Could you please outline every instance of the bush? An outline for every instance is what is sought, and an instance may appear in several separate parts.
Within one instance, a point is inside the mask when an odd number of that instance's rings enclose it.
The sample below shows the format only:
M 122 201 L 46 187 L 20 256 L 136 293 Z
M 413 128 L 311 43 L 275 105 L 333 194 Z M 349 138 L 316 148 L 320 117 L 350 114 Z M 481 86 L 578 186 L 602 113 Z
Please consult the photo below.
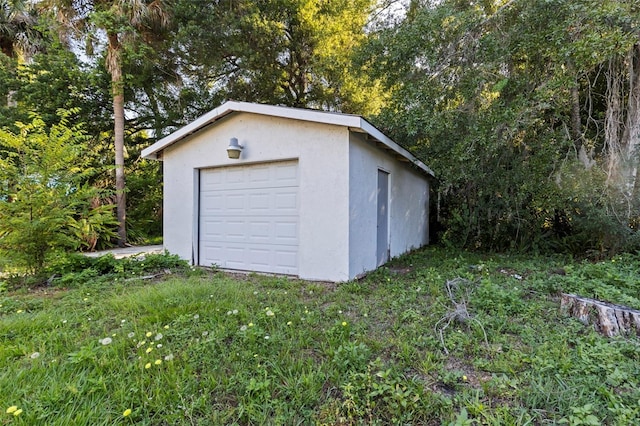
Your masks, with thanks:
M 84 155 L 87 138 L 79 126 L 70 126 L 66 119 L 68 112 L 61 119 L 60 123 L 48 129 L 40 118 L 36 118 L 29 124 L 15 123 L 20 131 L 16 133 L 6 130 L 0 130 L 0 256 L 13 266 L 35 274 L 41 272 L 51 254 L 57 251 L 76 249 L 82 246 L 92 248 L 100 237 L 115 235 L 113 229 L 115 222 L 110 207 L 95 202 L 103 197 L 97 189 L 83 184 L 87 177 L 99 171 L 89 167 Z

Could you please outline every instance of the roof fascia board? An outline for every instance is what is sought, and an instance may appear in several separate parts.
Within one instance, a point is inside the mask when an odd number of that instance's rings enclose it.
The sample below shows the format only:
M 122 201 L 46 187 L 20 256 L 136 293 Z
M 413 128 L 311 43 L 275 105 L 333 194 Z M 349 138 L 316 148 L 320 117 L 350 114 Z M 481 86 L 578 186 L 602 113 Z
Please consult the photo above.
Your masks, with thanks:
M 434 172 L 420 160 L 417 158 L 407 150 L 389 138 L 367 121 L 365 119 L 361 118 L 360 128 L 366 133 L 370 135 L 387 146 L 393 151 L 406 158 L 412 163 L 426 173 L 435 178 Z
M 233 102 L 228 102 L 220 106 L 203 115 L 192 122 L 184 126 L 141 151 L 141 158 L 154 159 L 158 158 L 157 154 L 169 146 L 194 133 L 206 126 L 235 111 L 233 108 Z
M 234 112 L 243 112 L 320 123 L 347 127 L 352 130 L 366 133 L 387 146 L 396 153 L 404 157 L 424 172 L 433 177 L 433 171 L 421 161 L 385 135 L 362 117 L 355 115 L 326 112 L 287 107 L 232 101 L 228 101 L 141 151 L 141 157 L 149 159 L 158 159 L 159 152 L 216 121 Z
M 234 102 L 234 110 L 240 112 L 245 112 L 291 119 L 321 123 L 348 127 L 353 126 L 358 126 L 360 122 L 360 117 L 355 115 L 335 113 L 288 107 L 259 104 L 240 102 Z
M 171 145 L 198 131 L 204 127 L 233 112 L 243 112 L 285 118 L 335 125 L 351 127 L 358 126 L 360 121 L 360 116 L 332 113 L 278 106 L 232 101 L 228 101 L 200 117 L 143 150 L 141 154 L 142 158 L 157 159 L 157 153 Z

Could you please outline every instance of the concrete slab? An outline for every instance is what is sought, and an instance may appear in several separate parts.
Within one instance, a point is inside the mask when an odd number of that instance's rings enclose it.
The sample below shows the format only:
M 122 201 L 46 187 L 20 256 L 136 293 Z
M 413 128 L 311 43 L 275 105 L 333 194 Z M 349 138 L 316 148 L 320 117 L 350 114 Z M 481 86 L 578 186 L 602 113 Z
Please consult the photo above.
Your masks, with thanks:
M 89 257 L 100 257 L 105 255 L 112 254 L 114 258 L 118 259 L 126 257 L 135 257 L 139 255 L 154 254 L 161 254 L 164 250 L 163 245 L 151 245 L 149 246 L 135 246 L 105 250 L 101 251 L 84 253 L 83 254 Z

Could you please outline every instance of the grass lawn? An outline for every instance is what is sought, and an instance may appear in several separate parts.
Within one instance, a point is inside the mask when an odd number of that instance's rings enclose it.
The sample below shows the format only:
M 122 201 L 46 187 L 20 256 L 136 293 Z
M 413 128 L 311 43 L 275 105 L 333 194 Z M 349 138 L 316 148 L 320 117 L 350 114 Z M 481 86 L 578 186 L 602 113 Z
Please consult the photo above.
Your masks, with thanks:
M 574 262 L 565 258 L 533 258 L 471 254 L 430 247 L 394 261 L 360 281 L 334 285 L 255 275 L 239 276 L 171 264 L 172 274 L 148 281 L 135 277 L 166 268 L 160 255 L 146 261 L 129 261 L 106 273 L 96 266 L 55 279 L 50 287 L 0 292 L 0 424 L 95 425 L 132 424 L 166 425 L 272 424 L 276 425 L 339 424 L 498 424 L 638 424 L 640 420 L 640 345 L 635 337 L 606 338 L 559 312 L 559 291 L 572 292 L 640 309 L 640 259 L 630 255 L 598 263 Z M 466 302 L 466 322 L 454 319 L 455 303 Z M 445 283 L 458 277 L 462 278 L 449 294 Z

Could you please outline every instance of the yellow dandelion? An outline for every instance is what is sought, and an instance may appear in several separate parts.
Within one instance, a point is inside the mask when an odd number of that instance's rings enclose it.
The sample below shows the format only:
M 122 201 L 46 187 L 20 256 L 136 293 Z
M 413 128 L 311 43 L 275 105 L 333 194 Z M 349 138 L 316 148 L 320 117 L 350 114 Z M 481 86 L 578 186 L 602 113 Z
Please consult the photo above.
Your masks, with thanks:
M 288 321 L 287 324 L 289 326 L 293 325 L 292 324 L 292 321 Z
M 17 409 L 14 413 L 13 411 L 13 416 L 18 416 L 24 411 L 21 409 Z
M 146 353 L 150 353 L 153 349 L 152 347 L 148 347 L 146 350 Z
M 248 327 L 253 327 L 254 325 L 251 321 L 248 325 Z
M 462 378 L 463 381 L 467 381 L 467 376 L 465 375 L 463 375 Z
M 123 417 L 125 417 L 129 416 L 132 412 L 132 410 L 130 409 L 126 409 L 123 413 Z
M 15 312 L 19 314 L 25 312 L 21 309 L 19 309 Z
M 151 363 L 149 362 L 150 363 L 146 363 L 144 367 L 146 369 L 152 368 L 151 367 Z
M 162 360 L 158 359 L 156 360 L 155 360 L 154 364 L 156 365 L 160 365 L 162 362 Z
M 169 325 L 165 325 L 164 328 L 165 329 L 169 329 Z
M 10 414 L 13 413 L 18 410 L 18 407 L 14 405 L 15 406 L 10 406 L 10 407 L 6 409 L 6 413 Z
M 151 337 L 153 333 L 152 332 L 148 332 L 144 335 L 146 335 L 146 337 Z
M 347 322 L 343 321 L 342 324 L 342 326 L 347 326 Z

